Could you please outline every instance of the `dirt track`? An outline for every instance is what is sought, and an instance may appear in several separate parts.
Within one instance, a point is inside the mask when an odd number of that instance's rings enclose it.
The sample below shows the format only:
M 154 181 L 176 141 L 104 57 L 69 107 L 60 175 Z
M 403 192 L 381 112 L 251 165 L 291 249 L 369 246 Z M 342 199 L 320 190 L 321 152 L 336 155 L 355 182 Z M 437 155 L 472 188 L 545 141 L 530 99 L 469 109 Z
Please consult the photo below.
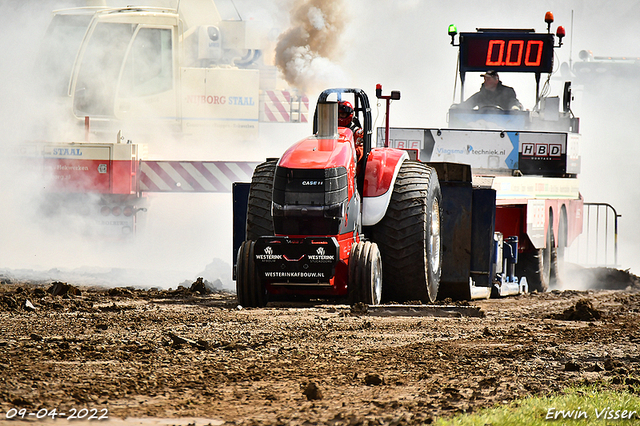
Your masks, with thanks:
M 197 285 L 173 291 L 80 288 L 81 294 L 63 285 L 11 283 L 0 286 L 0 422 L 12 408 L 35 412 L 41 409 L 69 412 L 73 408 L 97 409 L 97 417 L 107 412 L 110 418 L 202 418 L 213 424 L 365 424 L 424 424 L 459 411 L 469 411 L 527 395 L 546 394 L 572 384 L 603 383 L 610 387 L 640 390 L 640 296 L 636 279 L 635 286 L 626 290 L 602 290 L 554 292 L 470 303 L 484 311 L 485 317 L 384 317 L 352 312 L 346 305 L 272 306 L 266 309 L 239 309 L 232 293 L 208 293 Z

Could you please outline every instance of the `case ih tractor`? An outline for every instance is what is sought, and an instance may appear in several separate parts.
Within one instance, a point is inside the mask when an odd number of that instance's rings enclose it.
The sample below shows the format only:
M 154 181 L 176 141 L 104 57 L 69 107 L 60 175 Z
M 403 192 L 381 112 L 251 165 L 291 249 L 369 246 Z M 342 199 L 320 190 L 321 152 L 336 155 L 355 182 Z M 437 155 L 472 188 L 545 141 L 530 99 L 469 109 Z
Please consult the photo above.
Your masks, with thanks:
M 246 217 L 246 239 L 238 248 L 236 274 L 238 300 L 241 305 L 252 307 L 264 306 L 269 296 L 346 297 L 352 303 L 379 304 L 383 300 L 403 302 L 411 300 L 434 301 L 437 295 L 441 270 L 441 193 L 436 171 L 427 164 L 411 160 L 407 151 L 391 148 L 371 148 L 372 124 L 369 102 L 366 94 L 360 89 L 329 89 L 320 94 L 314 119 L 314 135 L 300 141 L 287 150 L 280 159 L 267 161 L 256 168 L 249 190 Z M 338 126 L 338 101 L 346 96 L 352 99 L 357 120 L 363 124 L 362 155 L 358 158 L 353 130 Z M 245 216 L 235 211 L 241 224 Z M 381 87 L 377 88 L 377 95 L 381 97 Z

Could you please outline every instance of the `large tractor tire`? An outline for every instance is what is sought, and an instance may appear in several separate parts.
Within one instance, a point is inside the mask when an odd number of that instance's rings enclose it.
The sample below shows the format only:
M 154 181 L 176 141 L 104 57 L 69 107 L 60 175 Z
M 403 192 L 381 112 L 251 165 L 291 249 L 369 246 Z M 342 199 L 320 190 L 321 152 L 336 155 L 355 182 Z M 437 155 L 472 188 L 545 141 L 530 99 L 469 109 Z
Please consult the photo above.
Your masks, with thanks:
M 255 265 L 254 249 L 255 241 L 244 241 L 238 251 L 237 266 L 237 272 L 236 287 L 238 303 L 244 307 L 263 307 L 267 304 L 266 292 L 263 284 L 260 280 L 257 273 Z
M 260 237 L 274 235 L 274 227 L 271 212 L 272 194 L 275 171 L 277 160 L 271 160 L 263 163 L 257 166 L 253 174 L 249 193 L 248 202 L 246 236 L 246 240 L 255 240 Z
M 382 296 L 382 262 L 379 250 L 375 243 L 361 241 L 352 245 L 349 260 L 349 276 L 348 280 L 349 300 L 350 305 L 360 302 L 370 305 L 376 305 L 380 304 Z
M 383 219 L 371 229 L 372 240 L 376 242 L 381 253 L 383 269 L 383 290 L 382 299 L 386 301 L 405 302 L 410 301 L 435 302 L 438 291 L 442 265 L 440 228 L 441 220 L 441 191 L 435 170 L 427 165 L 416 161 L 404 161 L 397 176 L 389 206 Z

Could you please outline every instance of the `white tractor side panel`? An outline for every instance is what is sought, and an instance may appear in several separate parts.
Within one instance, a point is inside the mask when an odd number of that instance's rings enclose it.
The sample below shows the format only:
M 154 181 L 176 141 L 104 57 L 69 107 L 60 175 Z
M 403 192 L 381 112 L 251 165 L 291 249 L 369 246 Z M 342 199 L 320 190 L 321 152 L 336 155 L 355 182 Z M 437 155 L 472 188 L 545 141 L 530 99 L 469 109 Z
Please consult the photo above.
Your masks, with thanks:
M 400 168 L 404 161 L 410 159 L 406 151 L 396 165 L 390 187 L 384 194 L 374 197 L 363 197 L 362 212 L 362 226 L 371 226 L 376 224 L 382 220 L 385 215 L 388 208 L 397 176 L 399 172 Z
M 393 192 L 391 187 L 387 192 L 380 196 L 376 197 L 364 197 L 363 204 L 363 226 L 371 226 L 377 224 L 384 216 L 387 210 Z

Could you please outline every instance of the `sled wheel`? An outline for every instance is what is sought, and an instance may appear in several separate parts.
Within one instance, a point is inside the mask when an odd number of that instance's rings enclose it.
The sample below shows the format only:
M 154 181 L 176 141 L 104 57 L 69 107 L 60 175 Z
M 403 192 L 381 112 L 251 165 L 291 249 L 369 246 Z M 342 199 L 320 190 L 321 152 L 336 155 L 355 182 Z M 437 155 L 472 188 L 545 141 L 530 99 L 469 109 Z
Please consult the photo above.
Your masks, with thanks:
M 442 265 L 440 224 L 442 215 L 441 208 L 441 191 L 435 170 L 427 165 L 416 161 L 405 161 L 401 166 L 396 179 L 387 212 L 381 221 L 372 227 L 372 240 L 376 242 L 381 253 L 383 268 L 383 300 L 401 302 L 414 301 L 419 300 L 426 303 L 435 301 L 438 293 Z

